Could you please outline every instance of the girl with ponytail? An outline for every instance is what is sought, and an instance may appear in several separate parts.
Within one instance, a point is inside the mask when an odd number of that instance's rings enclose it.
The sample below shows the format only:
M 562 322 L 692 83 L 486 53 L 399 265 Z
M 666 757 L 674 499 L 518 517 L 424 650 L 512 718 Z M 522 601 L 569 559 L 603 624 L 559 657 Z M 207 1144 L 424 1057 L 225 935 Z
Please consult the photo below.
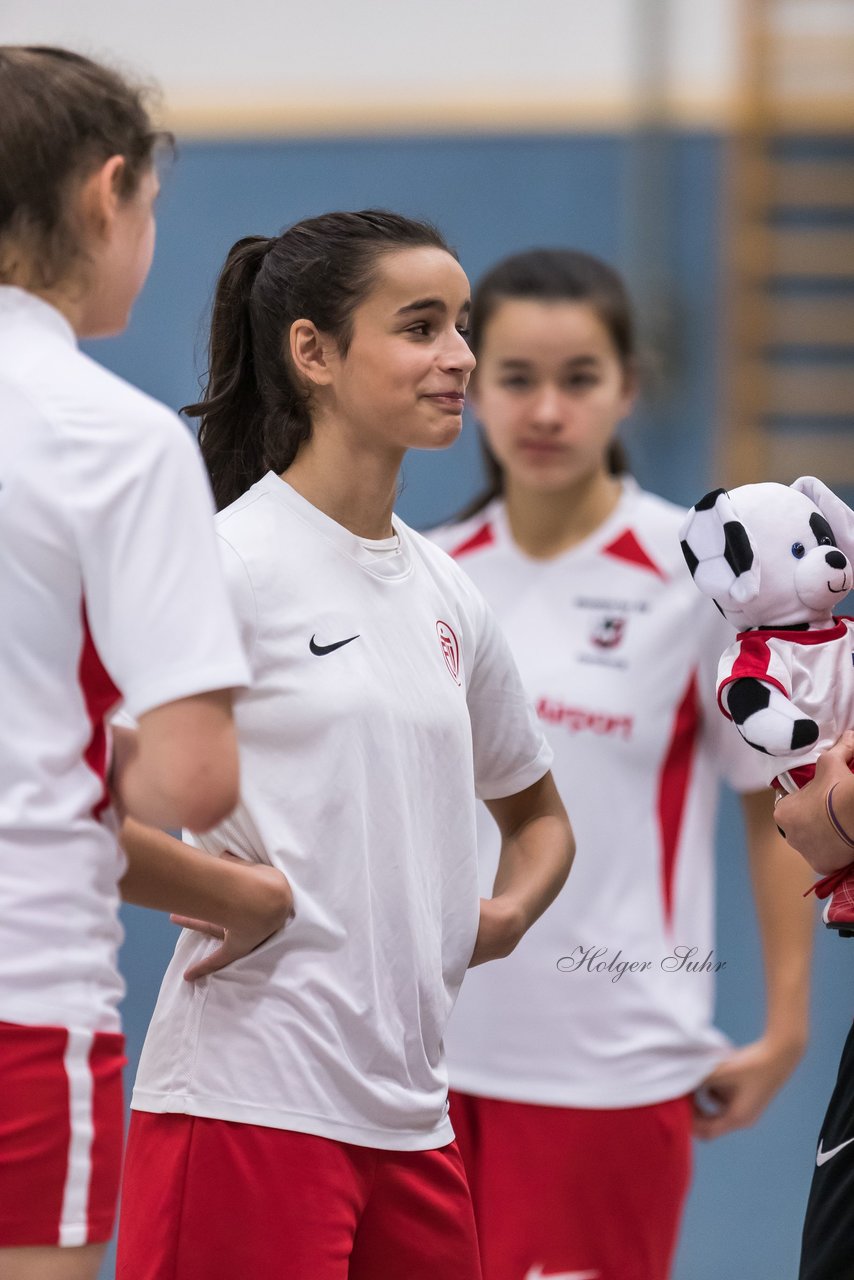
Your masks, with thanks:
M 699 612 L 678 544 L 681 510 L 636 486 L 617 435 L 639 389 L 631 306 L 620 277 L 607 264 L 579 251 L 538 249 L 511 256 L 490 269 L 475 290 L 470 322 L 478 367 L 471 392 L 488 462 L 489 487 L 456 522 L 435 534 L 484 593 L 503 626 L 554 751 L 554 776 L 577 825 L 580 852 L 571 885 L 526 944 L 498 970 L 480 970 L 466 983 L 446 1037 L 453 1091 L 450 1107 L 475 1202 L 485 1280 L 541 1275 L 667 1280 L 690 1173 L 692 1132 L 707 1139 L 753 1122 L 793 1069 L 805 1044 L 810 913 L 797 891 L 803 876 L 774 831 L 768 793 L 751 757 L 714 707 L 715 668 L 727 628 L 716 614 Z M 722 773 L 742 795 L 767 965 L 767 1027 L 754 1044 L 735 1051 L 713 1024 L 712 895 L 715 797 Z M 489 883 L 497 850 L 491 823 L 480 814 L 481 883 Z
M 0 737 L 0 1274 L 6 1280 L 94 1280 L 114 1221 L 123 1133 L 121 1001 L 119 895 L 140 905 L 212 915 L 229 937 L 199 972 L 209 971 L 262 942 L 287 914 L 283 880 L 269 869 L 215 865 L 195 850 L 137 847 L 132 822 L 205 827 L 223 818 L 237 798 L 237 754 L 230 694 L 248 675 L 219 567 L 208 487 L 188 433 L 174 415 L 81 354 L 77 341 L 121 332 L 152 261 L 157 146 L 170 140 L 153 127 L 142 92 L 111 70 L 62 48 L 2 46 L 0 54 L 0 677 L 4 700 Z M 107 717 L 122 700 L 138 729 L 107 728 Z M 127 817 L 126 866 L 118 853 L 113 807 Z
M 251 236 L 238 241 L 229 254 L 218 283 L 216 299 L 211 321 L 209 382 L 205 401 L 184 407 L 183 412 L 192 417 L 205 415 L 199 435 L 218 510 L 228 506 L 267 471 L 265 437 L 265 413 L 255 373 L 249 307 L 252 288 L 272 241 L 263 236 Z
M 125 1280 L 229 1280 L 248 1276 L 295 1280 L 478 1280 L 480 1272 L 470 1199 L 447 1115 L 442 1034 L 466 967 L 507 955 L 559 890 L 571 860 L 571 832 L 548 771 L 550 757 L 503 641 L 480 597 L 449 558 L 406 526 L 392 510 L 405 450 L 445 448 L 458 436 L 473 357 L 466 341 L 469 283 L 436 229 L 379 209 L 311 218 L 270 239 L 248 236 L 231 249 L 217 287 L 212 314 L 209 377 L 202 400 L 192 407 L 220 512 L 217 525 L 224 567 L 255 680 L 236 703 L 242 782 L 240 802 L 230 818 L 196 841 L 211 854 L 271 866 L 288 876 L 294 917 L 256 952 L 194 989 L 181 975 L 204 960 L 215 928 L 190 920 L 164 980 L 136 1080 L 120 1230 L 118 1275 Z M 476 793 L 485 799 L 503 835 L 495 886 L 479 900 L 474 835 Z

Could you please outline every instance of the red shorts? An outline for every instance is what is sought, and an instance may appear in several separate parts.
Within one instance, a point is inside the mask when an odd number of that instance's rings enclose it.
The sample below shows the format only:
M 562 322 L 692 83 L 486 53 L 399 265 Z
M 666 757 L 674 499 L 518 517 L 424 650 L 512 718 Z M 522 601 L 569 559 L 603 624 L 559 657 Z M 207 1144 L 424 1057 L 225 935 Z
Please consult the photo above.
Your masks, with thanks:
M 116 1280 L 404 1280 L 481 1280 L 473 1215 L 461 1159 L 454 1143 L 438 1150 L 408 1152 L 377 1150 L 292 1131 L 183 1115 L 133 1112 L 123 1182 Z
M 688 1096 L 645 1107 L 612 1110 L 572 1109 L 511 1102 L 451 1093 L 451 1118 L 470 1184 L 480 1242 L 484 1280 L 525 1280 L 570 1275 L 582 1280 L 667 1280 L 676 1243 L 679 1221 L 690 1181 L 692 1105 Z
M 0 1247 L 59 1245 L 76 1246 L 107 1241 L 112 1234 L 119 1183 L 124 1115 L 122 1088 L 124 1041 L 120 1034 L 71 1031 L 62 1028 L 21 1026 L 0 1022 Z

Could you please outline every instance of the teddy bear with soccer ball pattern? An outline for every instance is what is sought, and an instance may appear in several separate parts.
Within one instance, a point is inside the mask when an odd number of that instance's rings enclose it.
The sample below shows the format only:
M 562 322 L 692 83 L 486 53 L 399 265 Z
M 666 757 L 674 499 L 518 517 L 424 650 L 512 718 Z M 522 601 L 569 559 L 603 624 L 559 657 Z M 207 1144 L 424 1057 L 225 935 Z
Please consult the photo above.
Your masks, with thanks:
M 820 480 L 807 475 L 790 485 L 762 483 L 709 492 L 690 510 L 680 532 L 682 550 L 696 585 L 737 629 L 737 637 L 721 657 L 718 673 L 718 704 L 748 744 L 768 756 L 768 784 L 791 793 L 811 780 L 818 755 L 834 743 L 843 731 L 854 726 L 854 619 L 834 618 L 832 610 L 854 586 L 854 512 Z M 845 933 L 854 928 L 854 864 L 844 877 L 833 877 L 832 898 L 825 910 L 825 922 Z M 850 895 L 851 910 L 839 910 Z

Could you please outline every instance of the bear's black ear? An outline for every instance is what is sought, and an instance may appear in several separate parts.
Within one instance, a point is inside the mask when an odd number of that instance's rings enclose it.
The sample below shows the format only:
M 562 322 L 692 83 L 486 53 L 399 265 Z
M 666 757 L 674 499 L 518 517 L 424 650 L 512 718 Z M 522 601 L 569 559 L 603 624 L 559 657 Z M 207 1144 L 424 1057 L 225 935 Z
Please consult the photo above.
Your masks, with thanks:
M 717 501 L 720 496 L 726 494 L 726 490 L 719 488 L 706 493 L 695 505 L 693 509 L 698 512 L 713 509 Z
M 754 553 L 746 527 L 740 520 L 729 520 L 724 523 L 725 559 L 732 569 L 736 578 L 746 573 L 752 568 L 754 561 Z
M 680 543 L 683 555 L 696 585 L 701 592 L 717 601 L 722 611 L 734 608 L 755 598 L 759 588 L 759 565 L 748 529 L 738 517 L 727 491 L 719 488 L 708 493 L 690 510 L 680 531 Z
M 699 561 L 691 548 L 688 542 L 683 539 L 680 543 L 681 549 L 691 575 L 694 579 Z

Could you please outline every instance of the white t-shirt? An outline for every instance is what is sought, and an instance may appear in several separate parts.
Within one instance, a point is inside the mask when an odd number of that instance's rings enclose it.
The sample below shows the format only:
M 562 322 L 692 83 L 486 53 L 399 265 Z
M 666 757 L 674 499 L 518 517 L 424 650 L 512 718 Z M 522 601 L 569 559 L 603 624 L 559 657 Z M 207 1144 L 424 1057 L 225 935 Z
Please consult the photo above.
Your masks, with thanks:
M 819 756 L 831 747 L 854 720 L 854 665 L 851 658 L 854 645 L 854 620 L 838 618 L 829 625 L 814 625 L 805 630 L 762 628 L 740 633 L 723 654 L 718 669 L 718 703 L 724 709 L 723 694 L 728 685 L 741 678 L 754 678 L 774 686 L 797 707 L 801 715 L 812 719 L 819 725 L 819 735 L 812 747 L 783 755 L 761 755 L 766 781 L 792 793 L 811 779 Z M 730 719 L 727 709 L 722 712 Z
M 186 1113 L 296 1130 L 380 1149 L 427 1149 L 450 1142 L 442 1035 L 475 941 L 478 920 L 475 797 L 499 798 L 529 787 L 547 771 L 551 757 L 504 641 L 486 605 L 465 575 L 445 554 L 394 518 L 400 543 L 366 545 L 270 472 L 217 519 L 226 572 L 253 670 L 253 687 L 236 701 L 243 792 L 235 815 L 199 842 L 214 853 L 225 849 L 281 868 L 294 887 L 295 917 L 254 953 L 192 986 L 181 973 L 212 944 L 189 931 L 182 935 L 165 978 L 142 1056 L 132 1105 L 145 1111 Z
M 518 1101 L 581 1107 L 633 1107 L 675 1097 L 694 1088 L 723 1055 L 727 1041 L 712 1025 L 713 974 L 713 835 L 718 776 L 722 771 L 738 790 L 762 788 L 761 763 L 715 707 L 715 670 L 732 631 L 694 588 L 678 547 L 681 510 L 625 481 L 618 507 L 601 527 L 581 544 L 550 560 L 531 560 L 513 543 L 502 502 L 495 502 L 468 522 L 436 531 L 435 537 L 469 574 L 496 612 L 555 754 L 553 772 L 577 836 L 577 856 L 566 887 L 509 958 L 469 975 L 446 1036 L 451 1082 L 460 1091 Z M 492 826 L 482 813 L 479 830 L 482 887 L 494 875 L 496 844 Z
M 117 1005 L 123 990 L 115 962 L 119 942 L 117 881 L 123 870 L 104 782 L 109 751 L 105 716 L 122 697 L 135 716 L 184 696 L 244 684 L 248 676 L 217 559 L 210 494 L 193 441 L 174 415 L 82 354 L 64 316 L 34 295 L 3 285 L 0 294 L 0 671 L 3 699 L 0 742 L 0 1021 L 111 1030 L 118 1026 Z

